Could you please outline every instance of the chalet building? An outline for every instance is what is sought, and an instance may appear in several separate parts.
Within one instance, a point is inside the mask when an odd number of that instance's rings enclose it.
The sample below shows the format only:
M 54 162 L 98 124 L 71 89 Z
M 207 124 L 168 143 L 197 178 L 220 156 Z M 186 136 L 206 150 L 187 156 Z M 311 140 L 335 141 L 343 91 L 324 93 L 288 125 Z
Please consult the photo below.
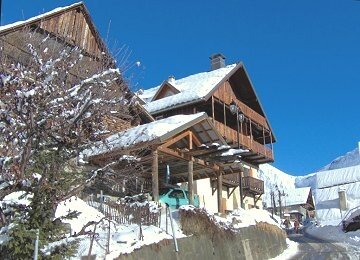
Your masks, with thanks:
M 208 208 L 217 211 L 223 212 L 227 210 L 232 210 L 241 206 L 248 208 L 262 205 L 262 203 L 257 203 L 264 191 L 264 184 L 257 176 L 257 169 L 260 164 L 274 162 L 273 144 L 276 140 L 263 108 L 253 86 L 243 63 L 239 63 L 226 66 L 224 56 L 219 53 L 210 57 L 211 63 L 211 71 L 200 73 L 180 79 L 171 76 L 156 87 L 145 90 L 139 97 L 142 104 L 149 113 L 157 120 L 182 114 L 189 115 L 204 112 L 209 116 L 214 129 L 223 139 L 230 149 L 227 156 L 209 155 L 213 152 L 204 152 L 199 156 L 219 165 L 220 169 L 237 164 L 238 166 L 223 174 L 220 187 L 217 183 L 219 178 L 202 178 L 195 183 L 194 190 L 200 197 L 201 202 Z M 223 201 L 216 204 L 214 199 L 217 195 Z M 219 186 L 222 191 L 220 196 L 218 192 Z M 207 129 L 203 129 L 204 134 Z

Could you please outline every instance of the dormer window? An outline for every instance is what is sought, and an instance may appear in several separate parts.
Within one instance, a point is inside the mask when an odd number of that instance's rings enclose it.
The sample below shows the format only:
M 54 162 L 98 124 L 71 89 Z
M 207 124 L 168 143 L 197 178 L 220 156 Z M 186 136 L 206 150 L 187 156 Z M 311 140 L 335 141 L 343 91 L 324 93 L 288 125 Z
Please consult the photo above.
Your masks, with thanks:
M 175 84 L 175 80 L 174 76 L 170 76 L 168 80 L 163 82 L 163 83 L 158 90 L 151 101 L 159 100 L 160 99 L 174 95 L 180 93 L 180 91 L 174 86 Z

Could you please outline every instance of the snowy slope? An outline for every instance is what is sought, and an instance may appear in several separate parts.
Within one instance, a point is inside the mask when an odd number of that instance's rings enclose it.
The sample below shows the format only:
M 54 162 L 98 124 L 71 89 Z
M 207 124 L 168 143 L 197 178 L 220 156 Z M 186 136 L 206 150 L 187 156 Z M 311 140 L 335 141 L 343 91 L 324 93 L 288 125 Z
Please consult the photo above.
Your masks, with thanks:
M 359 148 L 357 148 L 352 151 L 349 152 L 344 155 L 337 158 L 327 165 L 321 168 L 319 171 L 324 171 L 336 169 L 358 165 L 360 165 L 360 153 Z M 359 145 L 360 147 L 360 143 L 359 141 Z
M 283 192 L 286 194 L 292 193 L 290 192 L 295 189 L 295 183 L 296 177 L 285 173 L 280 170 L 269 164 L 262 164 L 264 165 L 260 165 L 258 174 L 260 179 L 264 181 L 264 187 L 265 193 L 262 198 L 263 202 L 265 202 L 267 206 L 271 206 L 271 201 L 270 192 L 273 191 L 277 191 L 277 187 L 281 192 Z

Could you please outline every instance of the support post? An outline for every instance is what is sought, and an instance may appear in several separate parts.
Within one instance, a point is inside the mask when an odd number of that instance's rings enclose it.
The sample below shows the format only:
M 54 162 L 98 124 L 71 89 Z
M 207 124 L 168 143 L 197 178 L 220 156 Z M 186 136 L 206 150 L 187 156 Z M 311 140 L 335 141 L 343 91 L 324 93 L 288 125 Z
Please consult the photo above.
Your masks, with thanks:
M 215 118 L 214 103 L 214 98 L 212 95 L 212 101 L 211 99 L 212 103 L 212 122 L 215 126 Z
M 158 201 L 159 199 L 159 189 L 158 172 L 158 152 L 156 149 L 154 152 L 153 150 L 152 171 L 152 193 L 153 201 Z
M 222 213 L 223 206 L 222 205 L 222 173 L 220 170 L 218 173 L 217 182 L 217 186 L 218 208 L 218 212 L 221 213 Z
M 224 102 L 223 107 L 224 121 L 225 128 L 224 129 L 224 136 L 227 136 L 227 127 L 226 112 L 226 106 Z
M 244 209 L 243 196 L 243 192 L 242 177 L 242 169 L 239 173 L 239 185 L 240 201 L 240 205 L 242 209 Z
M 189 203 L 190 205 L 194 205 L 194 201 L 193 186 L 193 161 L 191 160 L 189 161 L 188 162 L 188 189 L 189 199 Z
M 237 144 L 238 142 L 237 146 L 239 150 L 240 148 L 240 132 L 239 128 L 240 130 L 239 121 L 239 110 L 238 107 L 236 112 L 237 124 Z

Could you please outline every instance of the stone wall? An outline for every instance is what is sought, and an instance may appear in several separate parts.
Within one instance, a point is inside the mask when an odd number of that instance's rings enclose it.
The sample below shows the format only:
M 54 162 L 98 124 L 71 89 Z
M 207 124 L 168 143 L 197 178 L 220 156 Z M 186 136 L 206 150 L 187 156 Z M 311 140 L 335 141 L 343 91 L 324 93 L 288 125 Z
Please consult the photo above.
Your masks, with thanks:
M 272 258 L 282 253 L 286 247 L 286 235 L 281 229 L 276 226 L 261 222 L 256 225 L 239 229 L 235 231 L 214 224 L 205 219 L 201 220 L 201 217 L 190 217 L 188 216 L 181 221 L 184 233 L 194 235 L 184 238 L 178 239 L 179 252 L 175 252 L 175 249 L 173 240 L 164 240 L 156 244 L 145 246 L 131 254 L 125 255 L 121 255 L 118 259 L 138 260 L 139 259 L 157 259 L 161 260 L 170 259 L 179 259 L 183 260 L 198 259 L 219 259 L 223 260 L 234 259 L 267 259 Z

